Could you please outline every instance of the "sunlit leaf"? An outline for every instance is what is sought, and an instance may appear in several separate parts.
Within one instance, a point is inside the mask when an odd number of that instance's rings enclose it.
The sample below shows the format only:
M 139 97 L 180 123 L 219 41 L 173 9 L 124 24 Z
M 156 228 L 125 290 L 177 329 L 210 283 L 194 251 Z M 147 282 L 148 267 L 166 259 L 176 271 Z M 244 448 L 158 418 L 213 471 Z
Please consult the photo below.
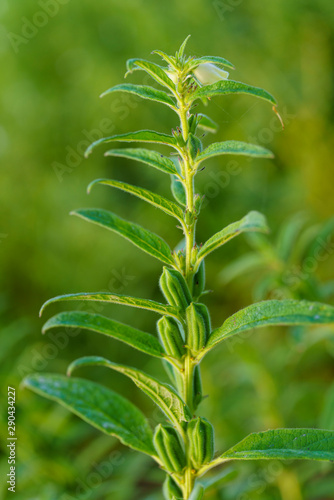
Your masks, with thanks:
M 149 150 L 140 148 L 127 148 L 125 149 L 114 149 L 106 152 L 104 156 L 124 157 L 122 158 L 132 159 L 142 163 L 146 164 L 164 172 L 164 173 L 178 175 L 178 172 L 173 161 L 167 157 L 161 154 L 154 151 Z
M 25 378 L 24 385 L 38 394 L 59 403 L 104 433 L 108 435 L 117 437 L 124 444 L 134 449 L 152 456 L 157 456 L 153 446 L 152 433 L 148 423 L 141 411 L 125 398 L 105 387 L 90 381 L 78 378 L 72 378 L 51 374 L 34 374 Z
M 87 149 L 85 153 L 86 159 L 90 154 L 94 148 L 102 144 L 113 142 L 132 142 L 155 143 L 170 146 L 180 152 L 180 149 L 176 142 L 175 138 L 167 134 L 159 133 L 154 131 L 146 130 L 139 131 L 133 132 L 128 133 L 120 134 L 100 139 L 92 143 Z
M 100 209 L 83 209 L 72 212 L 72 214 L 88 221 L 106 228 L 122 236 L 147 253 L 165 263 L 173 266 L 174 262 L 171 254 L 171 250 L 165 241 L 157 235 L 143 228 L 139 225 L 125 220 L 108 211 Z
M 192 416 L 189 410 L 181 398 L 171 386 L 161 382 L 147 374 L 137 369 L 114 363 L 104 358 L 95 356 L 81 358 L 73 362 L 69 367 L 68 374 L 70 374 L 79 367 L 93 365 L 103 366 L 119 372 L 127 376 L 145 393 L 152 399 L 173 423 L 179 426 L 181 421 L 186 421 L 191 420 Z
M 197 263 L 196 267 L 198 267 L 199 263 L 210 253 L 230 240 L 242 233 L 249 231 L 268 232 L 268 227 L 264 216 L 260 213 L 255 211 L 251 211 L 242 219 L 226 227 L 214 235 L 208 240 L 205 243 L 200 249 L 197 256 Z
M 173 201 L 169 200 L 162 196 L 155 193 L 139 187 L 122 182 L 106 179 L 97 179 L 90 184 L 88 188 L 88 193 L 92 187 L 97 184 L 101 184 L 116 188 L 126 192 L 132 194 L 158 208 L 166 213 L 171 216 L 174 217 L 182 223 L 183 221 L 183 212 L 181 208 L 175 203 Z
M 163 350 L 157 338 L 147 333 L 134 328 L 101 315 L 80 311 L 72 311 L 68 312 L 63 312 L 56 315 L 48 320 L 43 327 L 43 333 L 55 328 L 74 329 L 83 329 L 106 335 L 121 341 L 149 355 L 156 357 L 163 357 Z
M 143 309 L 150 310 L 159 314 L 162 315 L 172 316 L 178 319 L 178 311 L 172 306 L 153 301 L 153 300 L 139 298 L 106 292 L 95 292 L 91 293 L 80 293 L 63 295 L 52 298 L 45 302 L 40 311 L 41 316 L 47 306 L 53 303 L 64 301 L 82 301 L 93 302 L 110 303 L 128 306 Z
M 196 157 L 196 164 L 199 165 L 203 161 L 210 158 L 217 156 L 229 154 L 236 155 L 242 155 L 252 157 L 269 158 L 273 158 L 273 153 L 267 149 L 263 147 L 239 141 L 225 141 L 211 144 L 201 153 Z
M 103 97 L 109 94 L 116 92 L 125 92 L 133 94 L 145 99 L 165 104 L 171 108 L 176 112 L 175 102 L 166 92 L 156 89 L 152 87 L 143 85 L 124 84 L 120 84 L 113 87 L 102 93 L 100 97 Z
M 268 92 L 263 89 L 249 85 L 243 83 L 230 80 L 221 80 L 213 84 L 204 86 L 197 89 L 192 95 L 192 100 L 199 98 L 212 97 L 221 95 L 240 94 L 248 94 L 259 98 L 269 102 L 276 107 L 277 103 L 275 98 Z
M 217 123 L 213 121 L 210 117 L 204 114 L 200 113 L 198 115 L 199 120 L 198 127 L 199 128 L 205 131 L 213 133 L 217 133 L 218 127 Z
M 252 433 L 239 443 L 223 454 L 218 460 L 218 462 L 223 462 L 227 460 L 253 460 L 274 459 L 278 460 L 285 459 L 304 459 L 326 461 L 334 461 L 334 431 L 330 430 L 310 429 L 277 429 L 258 433 Z
M 334 306 L 323 304 L 316 302 L 302 301 L 289 299 L 283 300 L 268 300 L 253 304 L 239 311 L 228 318 L 223 325 L 212 332 L 207 343 L 206 350 L 213 348 L 218 343 L 244 331 L 250 330 L 254 328 L 264 327 L 272 325 L 314 325 L 334 323 Z
M 203 56 L 198 58 L 197 58 L 192 61 L 190 67 L 189 66 L 189 71 L 195 68 L 199 65 L 201 64 L 210 63 L 215 65 L 220 66 L 220 65 L 231 69 L 235 69 L 234 65 L 225 59 L 221 57 L 217 56 Z
M 160 84 L 168 88 L 175 93 L 175 86 L 173 82 L 166 73 L 165 69 L 158 65 L 152 62 L 141 59 L 132 59 L 127 63 L 128 69 L 130 72 L 137 69 L 141 69 L 148 73 L 152 78 Z

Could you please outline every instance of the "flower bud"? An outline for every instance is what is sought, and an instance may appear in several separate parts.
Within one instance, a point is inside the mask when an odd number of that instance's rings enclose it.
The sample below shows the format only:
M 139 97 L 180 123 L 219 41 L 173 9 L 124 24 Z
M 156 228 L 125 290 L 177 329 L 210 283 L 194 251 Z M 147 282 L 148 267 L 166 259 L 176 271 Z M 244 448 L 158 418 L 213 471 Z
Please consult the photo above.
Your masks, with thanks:
M 197 352 L 204 348 L 205 346 L 211 331 L 211 324 L 210 317 L 208 309 L 204 304 L 198 303 L 191 303 L 189 307 L 186 310 L 186 317 L 188 328 L 188 335 L 186 341 L 186 343 L 193 352 Z
M 160 339 L 165 351 L 168 355 L 178 359 L 182 358 L 186 351 L 184 346 L 185 342 L 182 336 L 178 322 L 174 319 L 169 317 L 164 316 L 158 321 L 157 326 Z
M 181 472 L 186 464 L 186 458 L 177 433 L 173 427 L 169 426 L 163 426 L 159 424 L 156 429 L 153 440 L 154 446 L 165 468 L 169 472 Z
M 199 138 L 194 135 L 191 132 L 189 135 L 188 142 L 189 150 L 191 158 L 194 161 L 196 159 L 197 155 L 201 153 L 203 149 L 203 147 L 202 143 Z
M 195 469 L 199 469 L 203 465 L 211 461 L 214 455 L 214 432 L 213 427 L 210 422 L 204 418 L 199 417 L 189 422 L 187 430 L 187 433 L 189 441 L 189 451 L 192 463 Z
M 203 63 L 198 66 L 193 72 L 198 81 L 203 85 L 209 85 L 217 82 L 221 80 L 225 80 L 229 77 L 229 73 L 213 64 L 209 63 Z
M 172 500 L 182 498 L 182 493 L 180 489 L 176 483 L 171 476 L 168 475 L 165 480 L 163 486 L 163 493 L 166 500 Z
M 180 309 L 185 310 L 191 302 L 191 297 L 188 286 L 183 276 L 179 272 L 174 269 L 169 269 L 166 267 L 164 267 L 163 272 L 160 278 L 160 286 L 163 293 L 170 305 L 174 306 Z

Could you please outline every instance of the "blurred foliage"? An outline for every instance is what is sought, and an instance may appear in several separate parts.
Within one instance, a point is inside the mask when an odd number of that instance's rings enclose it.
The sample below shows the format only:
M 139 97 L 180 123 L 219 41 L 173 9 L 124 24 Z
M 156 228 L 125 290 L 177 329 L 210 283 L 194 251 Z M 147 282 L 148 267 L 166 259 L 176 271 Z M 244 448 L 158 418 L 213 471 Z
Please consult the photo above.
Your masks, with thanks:
M 0 7 L 1 111 L 0 134 L 0 155 L 2 164 L 0 248 L 1 268 L 1 365 L 2 390 L 9 385 L 17 387 L 18 465 L 17 500 L 67 500 L 75 498 L 126 500 L 132 499 L 161 500 L 157 489 L 162 477 L 151 462 L 101 435 L 64 410 L 18 388 L 23 375 L 36 370 L 64 372 L 69 362 L 84 354 L 101 355 L 113 351 L 113 358 L 143 367 L 148 359 L 115 342 L 83 332 L 74 337 L 52 335 L 42 338 L 38 308 L 47 298 L 66 292 L 108 290 L 159 299 L 158 280 L 160 265 L 115 236 L 67 216 L 71 209 L 101 204 L 128 218 L 148 226 L 176 245 L 178 241 L 178 230 L 151 208 L 124 194 L 97 187 L 89 198 L 85 194 L 86 184 L 98 177 L 109 177 L 140 184 L 168 196 L 169 188 L 163 176 L 122 159 L 107 159 L 97 153 L 85 162 L 82 153 L 88 142 L 101 135 L 150 127 L 167 133 L 174 124 L 172 113 L 123 94 L 98 100 L 99 93 L 122 80 L 127 57 L 147 57 L 155 47 L 172 53 L 188 33 L 193 34 L 188 48 L 196 55 L 215 54 L 231 60 L 237 68 L 232 77 L 270 90 L 278 100 L 285 125 L 284 133 L 266 105 L 241 97 L 212 100 L 210 114 L 221 125 L 216 140 L 235 139 L 259 143 L 275 151 L 275 161 L 215 159 L 204 173 L 199 190 L 207 196 L 198 231 L 200 241 L 254 208 L 266 214 L 274 235 L 289 222 L 294 213 L 305 210 L 320 226 L 332 217 L 334 208 L 333 185 L 333 78 L 334 16 L 332 0 L 271 2 L 219 0 L 191 0 L 162 2 L 137 0 L 98 2 L 61 0 L 17 1 L 2 0 Z M 202 362 L 207 397 L 201 411 L 215 423 L 219 449 L 230 446 L 251 432 L 282 425 L 334 427 L 333 344 L 330 334 L 318 330 L 293 332 L 286 329 L 271 329 L 226 346 Z M 328 466 L 321 464 L 238 464 L 239 478 L 222 492 L 211 492 L 210 499 L 324 500 L 333 498 L 334 485 Z M 248 274 L 224 284 L 220 270 L 250 250 L 246 239 L 232 242 L 208 259 L 208 283 L 215 293 L 207 297 L 215 324 L 220 324 L 226 315 L 253 301 L 253 289 L 261 276 Z M 84 374 L 129 395 L 156 423 L 160 417 L 148 400 L 141 398 L 128 380 L 95 368 Z M 308 293 L 323 301 L 320 289 L 334 278 L 332 254 L 311 272 Z M 152 333 L 155 329 L 154 319 L 147 313 L 110 306 L 103 311 Z M 1 474 L 7 475 L 7 451 L 2 442 Z M 261 279 L 272 280 L 272 271 L 262 262 Z M 150 370 L 159 374 L 159 366 L 150 360 Z M 308 233 L 309 243 L 318 234 L 316 229 Z M 0 421 L 2 437 L 6 435 L 5 420 Z M 134 75 L 134 82 L 143 83 L 142 75 Z M 4 481 L 0 498 L 7 498 Z M 96 473 L 96 468 L 105 464 L 105 471 Z M 277 250 L 273 236 L 270 245 Z

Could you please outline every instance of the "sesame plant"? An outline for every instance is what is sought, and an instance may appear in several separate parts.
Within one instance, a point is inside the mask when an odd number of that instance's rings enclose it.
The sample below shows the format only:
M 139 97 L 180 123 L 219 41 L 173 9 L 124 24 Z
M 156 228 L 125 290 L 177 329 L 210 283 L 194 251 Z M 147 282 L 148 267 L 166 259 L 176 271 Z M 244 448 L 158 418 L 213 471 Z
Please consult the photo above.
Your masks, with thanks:
M 217 126 L 209 117 L 199 112 L 197 106 L 215 97 L 237 94 L 246 94 L 268 102 L 277 114 L 275 99 L 265 90 L 229 79 L 225 68 L 235 69 L 227 60 L 217 56 L 187 57 L 185 53 L 187 38 L 173 57 L 157 50 L 153 53 L 162 58 L 162 65 L 142 59 L 132 59 L 127 62 L 127 75 L 135 71 L 144 71 L 163 89 L 145 85 L 120 84 L 103 93 L 127 92 L 166 106 L 176 114 L 176 123 L 170 134 L 147 130 L 131 132 L 100 139 L 87 148 L 87 156 L 99 145 L 117 142 L 163 145 L 171 148 L 171 154 L 167 156 L 150 149 L 138 148 L 110 149 L 105 155 L 133 160 L 159 170 L 168 176 L 174 201 L 140 187 L 114 180 L 99 179 L 90 183 L 89 190 L 99 184 L 124 191 L 138 197 L 176 219 L 182 235 L 180 244 L 174 250 L 158 235 L 109 211 L 100 209 L 81 209 L 74 212 L 80 218 L 103 227 L 121 236 L 164 264 L 160 280 L 162 302 L 112 293 L 97 292 L 65 295 L 51 299 L 43 306 L 62 301 L 81 301 L 119 304 L 148 310 L 159 315 L 157 326 L 158 337 L 100 315 L 82 311 L 63 312 L 49 319 L 43 328 L 44 332 L 57 328 L 83 329 L 115 338 L 148 355 L 159 359 L 170 377 L 169 385 L 136 368 L 119 364 L 102 357 L 90 356 L 75 360 L 69 367 L 67 376 L 52 374 L 32 374 L 25 379 L 25 385 L 37 393 L 61 404 L 106 434 L 116 436 L 124 444 L 151 457 L 167 473 L 162 492 L 167 500 L 200 500 L 214 483 L 229 475 L 225 468 L 216 473 L 211 469 L 239 460 L 300 459 L 334 461 L 334 431 L 298 428 L 276 429 L 251 434 L 228 450 L 220 451 L 215 449 L 213 425 L 199 414 L 202 397 L 200 363 L 211 350 L 241 332 L 271 325 L 312 325 L 334 323 L 334 307 L 319 303 L 290 299 L 261 301 L 236 312 L 212 329 L 209 308 L 201 301 L 205 293 L 205 259 L 215 250 L 243 232 L 268 232 L 264 215 L 253 211 L 222 229 L 200 245 L 196 240 L 196 225 L 201 213 L 202 196 L 195 191 L 195 179 L 206 160 L 222 155 L 242 155 L 259 158 L 271 158 L 273 153 L 262 147 L 237 141 L 215 142 L 204 148 L 200 138 L 204 131 L 215 133 Z M 166 422 L 152 429 L 142 412 L 123 396 L 101 385 L 85 379 L 70 376 L 79 367 L 102 366 L 121 373 L 130 378 L 165 414 Z M 203 477 L 210 470 L 208 478 Z

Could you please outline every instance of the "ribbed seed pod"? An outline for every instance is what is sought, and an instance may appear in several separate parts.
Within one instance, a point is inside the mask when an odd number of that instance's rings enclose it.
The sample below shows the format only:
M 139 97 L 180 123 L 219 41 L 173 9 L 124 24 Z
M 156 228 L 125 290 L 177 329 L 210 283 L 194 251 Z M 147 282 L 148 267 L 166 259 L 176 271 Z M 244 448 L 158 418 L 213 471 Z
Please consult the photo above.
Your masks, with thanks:
M 193 283 L 193 296 L 197 298 L 199 298 L 203 292 L 205 288 L 205 264 L 204 259 L 203 259 L 200 264 L 199 268 L 194 276 Z
M 195 469 L 199 469 L 202 465 L 211 461 L 214 455 L 214 432 L 213 427 L 210 422 L 204 418 L 199 417 L 189 422 L 187 432 L 189 440 L 189 451 L 192 463 Z
M 169 426 L 163 426 L 159 424 L 156 429 L 153 440 L 154 445 L 159 457 L 163 463 L 166 470 L 172 473 L 175 472 L 181 472 L 186 464 L 186 458 L 177 433 L 173 427 Z
M 189 307 L 186 310 L 186 317 L 188 328 L 188 335 L 186 341 L 186 343 L 193 352 L 197 352 L 201 350 L 205 346 L 211 330 L 211 324 L 210 317 L 208 309 L 204 304 L 198 303 L 191 303 Z
M 166 500 L 170 500 L 182 498 L 182 493 L 180 489 L 171 476 L 168 475 L 165 480 L 163 486 L 163 493 Z
M 191 297 L 188 286 L 184 278 L 177 270 L 164 267 L 163 272 L 160 278 L 160 286 L 162 291 L 170 305 L 172 305 L 183 310 L 187 308 L 191 301 Z
M 185 342 L 182 336 L 178 322 L 174 319 L 169 317 L 163 316 L 157 323 L 157 327 L 160 339 L 166 353 L 171 356 L 178 359 L 182 358 L 186 351 L 184 346 Z
M 196 409 L 202 400 L 202 385 L 200 369 L 199 365 L 197 365 L 194 370 L 194 380 L 193 395 L 194 393 L 193 400 L 193 407 L 195 411 Z

